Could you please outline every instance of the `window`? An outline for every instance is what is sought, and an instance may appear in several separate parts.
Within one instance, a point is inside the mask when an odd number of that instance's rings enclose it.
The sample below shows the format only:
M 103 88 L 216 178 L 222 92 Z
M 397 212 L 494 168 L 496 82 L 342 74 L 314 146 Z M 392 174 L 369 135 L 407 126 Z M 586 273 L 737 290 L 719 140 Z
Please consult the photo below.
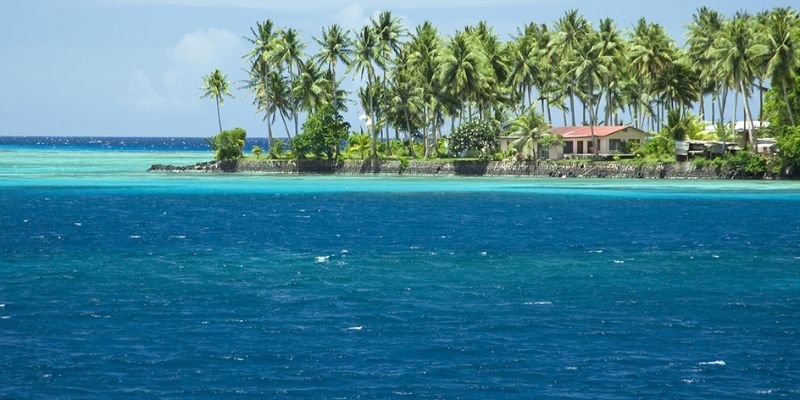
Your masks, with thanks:
M 587 140 L 586 142 L 587 152 L 592 154 L 594 153 L 594 149 L 593 144 L 591 140 Z M 599 152 L 599 149 L 598 150 Z
M 564 151 L 563 149 L 564 154 L 572 154 L 574 151 L 574 146 L 572 141 L 565 141 L 564 144 Z
M 622 140 L 620 139 L 610 139 L 609 142 L 609 151 L 620 151 L 622 147 Z
M 550 146 L 544 146 L 540 144 L 538 146 L 538 159 L 546 160 L 550 159 Z
M 584 142 L 582 141 L 578 141 L 577 144 L 577 154 L 583 154 L 584 152 Z

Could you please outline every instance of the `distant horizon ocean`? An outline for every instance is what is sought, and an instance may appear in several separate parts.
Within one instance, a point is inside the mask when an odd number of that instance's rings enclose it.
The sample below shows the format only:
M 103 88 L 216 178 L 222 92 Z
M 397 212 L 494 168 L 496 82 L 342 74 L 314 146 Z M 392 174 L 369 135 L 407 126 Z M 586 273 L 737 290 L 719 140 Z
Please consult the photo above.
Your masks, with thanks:
M 0 137 L 0 399 L 281 398 L 338 399 L 424 398 L 429 399 L 476 398 L 621 399 L 626 398 L 745 399 L 800 398 L 800 182 L 410 177 L 274 176 L 146 173 L 151 164 L 190 164 L 211 158 L 203 138 Z

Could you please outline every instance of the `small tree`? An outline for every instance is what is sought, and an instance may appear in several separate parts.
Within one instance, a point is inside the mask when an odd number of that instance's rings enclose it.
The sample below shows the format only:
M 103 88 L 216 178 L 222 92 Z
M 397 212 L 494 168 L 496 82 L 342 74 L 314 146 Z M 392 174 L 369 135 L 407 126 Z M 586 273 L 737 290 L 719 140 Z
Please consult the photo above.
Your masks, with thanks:
M 474 151 L 480 152 L 481 156 L 492 154 L 497 147 L 497 139 L 494 127 L 489 122 L 478 119 L 474 119 L 458 126 L 449 138 L 449 148 L 453 153 L 458 154 L 465 152 Z
M 257 159 L 260 159 L 260 155 L 262 154 L 263 150 L 258 146 L 253 146 L 252 151 L 252 153 L 256 155 Z
M 218 117 L 219 131 L 223 131 L 221 122 L 220 105 L 224 103 L 224 96 L 234 97 L 229 90 L 230 82 L 227 78 L 227 74 L 222 73 L 219 69 L 217 69 L 208 75 L 203 77 L 203 85 L 200 89 L 204 92 L 201 98 L 212 98 L 215 100 Z
M 330 104 L 327 104 L 311 115 L 303 125 L 303 133 L 296 136 L 292 142 L 292 150 L 295 156 L 302 159 L 306 154 L 312 154 L 316 156 L 324 156 L 329 159 L 333 159 L 338 154 L 340 142 L 347 138 L 350 128 L 350 124 L 344 121 L 341 115 L 336 112 Z
M 219 161 L 234 160 L 242 157 L 246 139 L 246 131 L 242 128 L 234 128 L 236 129 L 224 131 L 217 135 L 207 140 L 207 142 L 213 150 L 215 159 Z
M 273 144 L 269 151 L 270 156 L 274 158 L 279 158 L 283 156 L 285 152 L 285 147 L 284 142 L 280 139 L 275 139 L 273 140 Z

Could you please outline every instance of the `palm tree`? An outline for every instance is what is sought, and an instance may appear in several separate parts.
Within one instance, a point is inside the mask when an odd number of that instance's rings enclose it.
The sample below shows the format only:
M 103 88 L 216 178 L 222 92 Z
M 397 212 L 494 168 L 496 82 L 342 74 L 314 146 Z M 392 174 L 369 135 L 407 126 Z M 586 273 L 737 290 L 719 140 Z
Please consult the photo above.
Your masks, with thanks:
M 249 80 L 244 87 L 253 91 L 255 95 L 254 102 L 257 106 L 258 112 L 262 111 L 266 111 L 266 115 L 263 120 L 267 121 L 268 129 L 268 144 L 271 149 L 273 142 L 272 122 L 271 108 L 267 104 L 263 104 L 266 100 L 267 76 L 271 69 L 270 57 L 275 44 L 276 32 L 274 32 L 274 25 L 272 21 L 268 19 L 263 22 L 257 22 L 255 28 L 250 27 L 251 37 L 245 38 L 253 46 L 245 57 L 250 60 L 251 66 L 249 73 Z
M 753 120 L 749 105 L 749 96 L 754 74 L 754 63 L 758 52 L 749 21 L 749 16 L 738 12 L 733 20 L 726 24 L 721 34 L 715 42 L 714 52 L 715 62 L 726 80 L 732 83 L 739 91 L 744 101 L 745 119 L 750 121 L 750 127 L 747 134 L 746 141 L 755 144 L 753 136 Z
M 399 52 L 394 64 L 397 66 L 394 71 L 391 82 L 390 101 L 393 109 L 403 118 L 409 146 L 409 154 L 415 158 L 413 131 L 411 122 L 412 116 L 416 117 L 424 108 L 424 90 L 416 82 L 410 59 L 410 45 Z
M 765 46 L 757 49 L 766 57 L 767 74 L 770 78 L 772 87 L 781 87 L 782 93 L 790 123 L 796 125 L 790 102 L 788 91 L 789 86 L 795 82 L 800 64 L 800 38 L 797 27 L 800 22 L 797 13 L 790 8 L 776 8 L 769 15 L 765 35 Z
M 528 107 L 532 106 L 531 95 L 530 94 L 536 78 L 545 75 L 540 72 L 540 68 L 544 63 L 540 62 L 546 55 L 541 51 L 533 31 L 539 28 L 534 24 L 529 24 L 523 33 L 521 31 L 509 47 L 510 61 L 509 60 L 510 67 L 508 73 L 508 83 L 512 89 L 514 94 L 514 98 L 520 107 L 520 113 L 525 106 L 525 95 L 528 94 Z M 542 86 L 538 86 L 540 94 L 542 90 Z
M 718 12 L 702 6 L 693 16 L 693 22 L 688 26 L 687 39 L 688 48 L 687 54 L 695 75 L 700 76 L 700 86 L 703 91 L 711 90 L 712 96 L 712 122 L 714 119 L 714 100 L 718 98 L 718 92 L 721 86 L 713 66 L 712 50 L 716 39 L 724 24 L 724 17 Z M 705 119 L 704 97 L 701 92 L 700 101 L 700 113 Z
M 556 32 L 551 45 L 550 52 L 559 59 L 559 66 L 562 67 L 562 76 L 567 80 L 568 86 L 568 92 L 570 100 L 571 122 L 574 127 L 575 123 L 575 104 L 574 100 L 575 94 L 576 77 L 570 73 L 576 69 L 571 65 L 574 63 L 576 52 L 581 46 L 581 41 L 585 38 L 587 33 L 590 29 L 590 24 L 578 11 L 573 9 L 566 12 L 565 15 L 556 22 Z
M 488 110 L 488 114 L 492 116 L 498 108 L 511 102 L 511 91 L 505 86 L 510 74 L 509 61 L 509 53 L 506 46 L 485 22 L 481 21 L 473 30 L 472 34 L 485 58 L 486 64 L 485 74 L 476 97 L 479 109 L 479 117 L 484 118 L 484 110 Z
M 518 137 L 511 144 L 518 150 L 520 154 L 524 154 L 528 148 L 533 159 L 537 159 L 537 154 L 536 147 L 542 135 L 546 134 L 548 127 L 544 120 L 543 116 L 536 112 L 534 105 L 531 105 L 527 113 L 520 115 L 511 123 L 509 133 L 512 136 Z
M 597 40 L 595 44 L 598 55 L 603 62 L 606 73 L 601 84 L 606 97 L 605 111 L 604 112 L 605 116 L 604 121 L 606 125 L 610 124 L 611 114 L 616 112 L 619 107 L 619 83 L 622 79 L 624 73 L 627 44 L 611 18 L 605 18 L 600 21 Z
M 281 74 L 275 71 L 271 71 L 267 76 L 264 96 L 265 98 L 264 107 L 269 107 L 268 113 L 272 116 L 273 122 L 276 114 L 280 115 L 282 121 L 288 138 L 291 140 L 292 136 L 287 123 L 287 119 L 293 103 L 293 97 L 291 93 L 291 88 L 286 78 Z
M 422 118 L 423 138 L 425 150 L 424 157 L 431 157 L 431 142 L 438 143 L 438 130 L 443 122 L 440 117 L 445 93 L 441 82 L 438 78 L 438 72 L 440 68 L 438 56 L 441 50 L 442 42 L 436 29 L 429 21 L 417 26 L 410 43 L 410 52 L 408 62 L 416 84 L 422 89 L 423 103 Z M 434 145 L 436 154 L 438 154 L 438 147 Z
M 204 93 L 200 98 L 214 98 L 216 105 L 218 117 L 219 131 L 223 131 L 221 122 L 220 105 L 224 103 L 224 96 L 234 97 L 229 90 L 230 82 L 227 78 L 227 74 L 223 74 L 219 69 L 215 69 L 213 72 L 203 78 L 204 83 L 201 89 Z
M 371 143 L 371 139 L 370 135 L 366 134 L 352 134 L 348 140 L 348 151 L 353 153 L 357 153 L 362 160 L 366 158 L 366 154 L 368 154 L 370 150 Z
M 402 26 L 399 19 L 393 16 L 390 11 L 384 11 L 378 14 L 377 18 L 373 18 L 371 21 L 374 32 L 378 39 L 380 56 L 378 64 L 381 68 L 383 73 L 383 79 L 382 83 L 384 91 L 387 89 L 387 75 L 391 58 L 390 53 L 397 55 L 401 46 L 400 38 L 404 35 L 405 30 Z M 387 155 L 391 155 L 391 146 L 386 145 Z M 389 140 L 388 124 L 386 124 L 386 139 Z M 383 109 L 388 109 L 388 104 L 385 104 Z
M 469 112 L 468 117 L 472 119 L 472 108 L 471 103 L 484 81 L 487 67 L 485 58 L 479 47 L 471 37 L 464 32 L 458 32 L 450 41 L 439 57 L 439 64 L 438 77 L 443 86 L 456 98 L 461 102 L 461 115 L 462 121 L 464 114 L 463 105 L 468 104 Z
M 271 62 L 275 65 L 286 68 L 289 74 L 290 84 L 293 85 L 304 56 L 303 52 L 306 46 L 302 41 L 299 32 L 294 29 L 290 28 L 281 31 L 279 37 L 275 42 L 273 51 L 271 53 Z M 299 111 L 301 104 L 296 98 L 292 103 L 292 117 L 295 127 L 295 134 L 299 134 Z
M 600 35 L 589 28 L 587 35 L 576 53 L 574 68 L 570 73 L 575 76 L 581 88 L 586 88 L 584 95 L 589 114 L 589 123 L 593 146 L 594 154 L 596 156 L 598 152 L 597 141 L 595 135 L 594 128 L 597 124 L 597 110 L 594 106 L 596 99 L 602 98 L 602 92 L 597 96 L 594 91 L 598 82 L 604 82 L 609 73 L 608 65 L 612 63 L 612 56 L 602 53 L 603 44 L 600 40 Z
M 673 42 L 665 32 L 663 27 L 658 24 L 648 24 L 644 18 L 638 21 L 633 34 L 632 45 L 630 49 L 630 63 L 636 77 L 645 83 L 646 90 L 645 94 L 651 96 L 655 94 L 653 88 L 654 82 L 674 60 L 675 47 Z M 643 125 L 644 111 L 639 116 L 638 126 Z M 657 118 L 652 122 L 658 122 L 659 126 L 661 121 Z M 657 103 L 656 114 L 660 108 Z
M 380 56 L 379 53 L 380 49 L 378 39 L 372 29 L 368 26 L 364 26 L 357 34 L 354 49 L 353 58 L 348 70 L 356 73 L 362 81 L 366 77 L 368 87 L 375 83 L 375 65 L 378 61 Z M 372 124 L 370 127 L 372 140 L 372 157 L 377 159 L 377 121 L 375 117 L 375 111 L 373 91 L 367 90 L 368 97 L 367 101 L 369 108 L 368 110 L 365 106 L 364 111 L 369 113 Z
M 298 74 L 293 84 L 292 91 L 293 95 L 303 110 L 309 113 L 315 112 L 324 105 L 330 103 L 332 96 L 329 86 L 333 84 L 326 79 L 325 75 L 311 58 L 299 64 Z
M 676 62 L 668 66 L 656 79 L 653 86 L 655 92 L 661 94 L 665 101 L 668 112 L 678 107 L 681 115 L 690 108 L 692 104 L 700 98 L 700 82 L 699 78 L 691 68 L 688 60 L 681 58 Z
M 331 75 L 331 95 L 334 100 L 334 109 L 338 108 L 338 103 L 336 92 L 338 88 L 338 82 L 336 76 L 336 67 L 338 62 L 342 63 L 347 67 L 351 62 L 350 57 L 352 50 L 352 44 L 349 35 L 349 31 L 344 30 L 337 24 L 333 24 L 327 30 L 323 28 L 322 33 L 322 39 L 314 39 L 320 45 L 320 50 L 316 57 L 320 64 L 327 64 L 328 71 Z

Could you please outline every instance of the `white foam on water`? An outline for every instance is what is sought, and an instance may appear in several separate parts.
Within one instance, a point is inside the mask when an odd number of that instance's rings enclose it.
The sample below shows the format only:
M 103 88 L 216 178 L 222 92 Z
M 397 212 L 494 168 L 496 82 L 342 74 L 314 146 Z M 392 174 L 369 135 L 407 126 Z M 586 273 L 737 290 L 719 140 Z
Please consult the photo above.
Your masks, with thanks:
M 479 253 L 481 254 L 479 255 L 483 256 L 487 256 L 487 252 L 485 251 L 483 251 Z
M 341 254 L 345 254 L 349 253 L 349 250 L 345 249 L 344 249 L 340 251 Z
M 7 320 L 11 318 L 11 316 L 1 316 L 0 319 L 5 320 Z
M 186 236 L 184 235 L 173 235 L 171 236 L 170 237 L 170 238 L 175 239 L 186 239 Z
M 575 366 L 568 366 L 563 369 L 568 370 L 576 370 L 579 368 Z
M 552 302 L 550 301 L 536 301 L 532 302 L 525 302 L 524 305 L 552 305 Z
M 139 235 L 129 235 L 129 238 L 132 239 L 138 239 L 142 237 Z
M 701 362 L 697 364 L 699 365 L 709 365 L 722 366 L 726 366 L 726 362 L 722 360 L 717 360 L 713 361 L 707 362 Z
M 330 257 L 331 256 L 318 256 L 316 257 L 315 258 L 315 263 L 325 263 L 329 261 Z
M 697 380 L 693 379 L 682 379 L 682 382 L 686 384 L 693 384 L 698 382 Z
M 772 394 L 773 392 L 773 390 L 772 389 L 769 389 L 765 390 L 759 390 L 755 393 L 760 394 Z
M 591 250 L 589 251 L 587 252 L 589 253 L 603 253 L 603 250 Z
M 613 260 L 613 263 L 616 264 L 623 264 L 626 262 L 623 260 Z
M 30 221 L 28 219 L 24 219 L 23 221 L 24 223 L 28 223 Z
M 360 331 L 363 329 L 363 326 L 352 326 L 354 327 L 349 327 L 345 330 Z
M 721 257 L 718 255 L 712 255 L 712 258 L 718 259 Z
M 5 308 L 6 306 L 6 304 L 0 303 L 0 308 Z
M 75 222 L 74 225 L 79 227 L 83 225 L 82 224 L 81 222 Z

